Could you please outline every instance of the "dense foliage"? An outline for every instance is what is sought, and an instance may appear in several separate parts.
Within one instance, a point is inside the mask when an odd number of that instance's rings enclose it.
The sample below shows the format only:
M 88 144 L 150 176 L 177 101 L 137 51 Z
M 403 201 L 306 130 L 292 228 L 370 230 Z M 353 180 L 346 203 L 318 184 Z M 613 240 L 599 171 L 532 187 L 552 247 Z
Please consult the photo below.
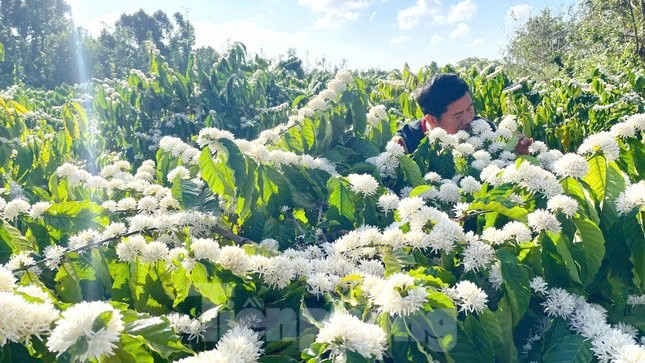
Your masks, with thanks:
M 497 129 L 477 120 L 470 131 L 448 136 L 442 129 L 432 130 L 412 156 L 390 141 L 395 129 L 421 115 L 410 93 L 438 70 L 428 67 L 415 74 L 406 69 L 383 75 L 342 73 L 311 75 L 309 82 L 260 58 L 248 59 L 243 46 L 236 44 L 210 65 L 191 55 L 185 72 L 174 69 L 156 47 L 148 46 L 149 71 L 130 71 L 127 77 L 44 91 L 14 85 L 0 95 L 0 314 L 1 361 L 198 362 L 465 361 L 637 361 L 644 358 L 645 310 L 644 164 L 645 76 L 641 69 L 613 75 L 597 67 L 587 79 L 511 80 L 500 66 L 456 70 L 470 83 L 479 116 L 493 121 Z M 512 151 L 520 133 L 537 138 L 528 155 L 517 155 Z

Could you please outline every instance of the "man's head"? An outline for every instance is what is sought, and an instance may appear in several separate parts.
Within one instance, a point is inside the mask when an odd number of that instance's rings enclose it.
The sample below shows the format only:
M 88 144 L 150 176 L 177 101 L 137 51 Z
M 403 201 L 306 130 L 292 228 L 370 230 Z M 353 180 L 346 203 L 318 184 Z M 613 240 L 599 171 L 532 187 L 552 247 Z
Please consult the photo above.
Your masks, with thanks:
M 424 120 L 432 127 L 440 127 L 446 130 L 450 134 L 456 133 L 460 130 L 467 130 L 474 119 L 474 107 L 469 88 L 465 81 L 454 74 L 448 73 L 436 75 L 425 85 L 417 91 L 416 99 L 424 114 Z

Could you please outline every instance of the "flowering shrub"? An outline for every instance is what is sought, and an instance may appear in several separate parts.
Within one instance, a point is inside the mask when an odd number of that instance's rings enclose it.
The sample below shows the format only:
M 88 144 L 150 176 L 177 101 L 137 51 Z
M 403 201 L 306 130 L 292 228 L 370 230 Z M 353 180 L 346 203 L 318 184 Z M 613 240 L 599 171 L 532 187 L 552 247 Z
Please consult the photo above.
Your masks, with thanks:
M 74 124 L 50 125 L 54 138 L 24 124 L 26 109 L 18 103 L 0 98 L 2 131 L 15 133 L 19 141 L 2 166 L 0 209 L 0 343 L 3 356 L 15 361 L 240 362 L 504 361 L 642 361 L 645 356 L 645 242 L 644 229 L 645 185 L 643 181 L 645 114 L 625 114 L 606 129 L 588 135 L 573 152 L 563 152 L 536 141 L 526 156 L 512 152 L 527 119 L 510 115 L 495 120 L 497 129 L 477 119 L 470 130 L 451 135 L 440 129 L 431 130 L 413 155 L 405 155 L 401 147 L 388 141 L 403 119 L 393 110 L 371 102 L 385 96 L 383 87 L 368 92 L 362 79 L 341 71 L 318 94 L 294 109 L 284 123 L 262 131 L 256 139 L 245 140 L 222 128 L 206 127 L 186 135 L 160 135 L 154 159 L 128 158 L 128 152 L 112 153 L 75 136 Z M 56 142 L 55 153 L 42 151 Z M 84 156 L 101 155 L 88 163 Z M 389 81 L 387 87 L 403 86 Z

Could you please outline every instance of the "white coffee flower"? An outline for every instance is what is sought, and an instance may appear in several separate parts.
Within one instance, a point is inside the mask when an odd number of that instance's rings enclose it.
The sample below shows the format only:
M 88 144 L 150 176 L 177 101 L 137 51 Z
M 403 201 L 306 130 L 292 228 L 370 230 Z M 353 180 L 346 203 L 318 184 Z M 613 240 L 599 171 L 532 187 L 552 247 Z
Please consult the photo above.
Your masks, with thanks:
M 574 311 L 575 305 L 575 301 L 574 296 L 567 292 L 567 291 L 560 288 L 551 288 L 547 293 L 547 297 L 546 301 L 542 303 L 546 313 L 551 317 L 558 316 L 567 319 Z
M 217 257 L 217 263 L 221 265 L 225 268 L 230 270 L 235 274 L 239 276 L 246 276 L 252 267 L 252 263 L 250 258 L 243 249 L 237 246 L 225 246 L 221 248 L 219 253 Z
M 12 271 L 6 267 L 1 265 L 0 266 L 0 291 L 11 291 L 16 285 L 16 279 Z
M 547 292 L 548 286 L 544 279 L 540 276 L 535 276 L 530 282 L 530 288 L 536 293 L 546 294 Z
M 604 131 L 588 136 L 578 149 L 578 154 L 585 155 L 592 155 L 599 151 L 603 154 L 608 161 L 613 161 L 618 158 L 620 150 L 618 144 L 613 136 L 608 132 Z
M 478 240 L 471 241 L 464 251 L 462 263 L 463 263 L 465 272 L 473 271 L 477 272 L 481 269 L 486 269 L 491 264 L 495 257 L 495 251 L 491 246 Z
M 452 287 L 452 295 L 454 295 L 456 304 L 459 305 L 459 310 L 469 313 L 474 313 L 472 312 L 480 313 L 485 309 L 488 301 L 488 297 L 486 293 L 471 281 L 465 280 L 457 283 L 453 289 Z
M 636 208 L 642 208 L 645 204 L 645 180 L 641 180 L 640 182 L 631 185 L 626 188 L 624 192 L 620 193 L 618 197 L 615 202 L 616 208 L 620 215 L 626 214 L 630 212 Z
M 587 174 L 589 169 L 588 164 L 585 158 L 579 155 L 572 153 L 567 153 L 559 159 L 553 163 L 553 169 L 556 174 L 561 177 L 584 178 Z
M 167 174 L 168 181 L 172 182 L 178 177 L 181 179 L 185 180 L 190 179 L 190 171 L 186 168 L 182 166 L 177 166 Z
M 51 205 L 49 202 L 37 202 L 31 206 L 31 208 L 28 213 L 29 215 L 32 219 L 36 219 L 40 217 Z
M 554 233 L 558 233 L 561 231 L 561 227 L 560 223 L 555 216 L 546 210 L 538 209 L 528 215 L 528 223 L 531 228 L 537 233 L 542 231 L 546 231 Z
M 562 195 L 557 195 L 549 199 L 547 203 L 547 209 L 552 212 L 560 211 L 569 218 L 573 217 L 576 213 L 578 209 L 578 202 L 574 199 L 568 196 L 561 194 Z
M 316 338 L 316 342 L 328 343 L 334 357 L 344 357 L 345 350 L 350 350 L 359 354 L 368 359 L 372 358 L 381 360 L 386 350 L 387 337 L 385 333 L 380 326 L 363 322 L 355 316 L 342 312 L 335 312 L 320 330 Z
M 113 354 L 120 339 L 120 335 L 124 329 L 121 312 L 105 302 L 96 301 L 94 302 L 81 302 L 69 308 L 63 312 L 61 318 L 52 332 L 47 342 L 47 346 L 50 351 L 58 353 L 59 355 L 67 351 L 79 338 L 83 338 L 87 342 L 87 346 L 86 350 L 78 355 L 79 359 L 83 360 L 92 359 L 98 359 L 103 356 L 109 356 Z M 104 327 L 96 331 L 93 328 L 96 318 L 103 313 L 108 311 L 112 313 Z
M 116 252 L 119 260 L 126 262 L 134 262 L 139 255 L 140 257 L 141 251 L 146 247 L 146 242 L 145 238 L 141 235 L 133 235 L 123 239 L 116 247 Z
M 3 214 L 5 219 L 10 220 L 15 219 L 18 215 L 23 214 L 28 212 L 31 206 L 26 200 L 22 199 L 14 199 L 6 204 Z
M 376 193 L 379 184 L 373 176 L 368 174 L 348 174 L 347 178 L 350 184 L 350 188 L 353 192 L 362 194 L 365 196 L 370 196 Z

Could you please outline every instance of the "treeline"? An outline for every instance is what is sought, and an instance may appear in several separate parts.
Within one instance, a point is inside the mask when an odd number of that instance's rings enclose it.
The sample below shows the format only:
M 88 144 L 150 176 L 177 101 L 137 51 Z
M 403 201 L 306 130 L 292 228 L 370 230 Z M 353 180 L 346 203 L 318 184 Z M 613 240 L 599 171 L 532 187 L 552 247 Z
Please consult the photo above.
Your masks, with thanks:
M 190 52 L 195 52 L 203 64 L 212 64 L 218 57 L 218 52 L 211 47 L 195 47 L 195 28 L 184 15 L 178 12 L 170 16 L 160 10 L 150 15 L 142 10 L 129 14 L 122 14 L 115 23 L 104 29 L 96 38 L 82 28 L 75 28 L 72 20 L 70 6 L 63 0 L 0 0 L 0 42 L 4 47 L 5 59 L 0 64 L 0 89 L 15 84 L 44 88 L 52 88 L 64 83 L 70 84 L 82 82 L 92 78 L 123 78 L 132 69 L 148 70 L 150 60 L 147 48 L 152 43 L 172 68 L 186 72 Z M 304 76 L 301 60 L 296 58 L 293 52 L 287 52 L 280 64 L 293 71 L 300 77 Z
M 219 56 L 218 51 L 210 47 L 196 47 L 194 27 L 182 13 L 167 14 L 161 11 L 149 14 L 142 10 L 131 14 L 123 14 L 112 24 L 95 37 L 82 28 L 74 28 L 70 6 L 63 0 L 0 0 L 0 42 L 4 49 L 4 61 L 0 63 L 0 89 L 16 84 L 50 89 L 65 83 L 74 84 L 93 78 L 123 78 L 133 69 L 147 70 L 149 66 L 149 53 L 146 48 L 152 43 L 172 68 L 185 72 L 189 61 L 189 54 L 195 53 L 201 64 L 213 64 Z M 599 64 L 615 74 L 623 70 L 643 67 L 645 63 L 645 0 L 582 0 L 560 15 L 546 9 L 532 16 L 512 34 L 506 47 L 503 58 L 495 61 L 504 64 L 511 76 L 538 79 L 568 76 L 572 77 L 588 75 Z M 291 49 L 278 62 L 278 66 L 295 73 L 298 78 L 306 77 L 302 61 Z M 490 63 L 490 59 L 468 58 L 456 63 L 457 67 L 483 66 Z M 429 67 L 439 69 L 434 62 Z M 256 59 L 269 64 L 267 59 Z M 379 74 L 383 70 L 372 70 Z
M 565 76 L 576 77 L 586 77 L 599 65 L 613 73 L 621 73 L 626 70 L 642 68 L 645 63 L 645 0 L 581 0 L 563 13 L 557 14 L 546 9 L 528 19 L 513 35 L 507 45 L 503 61 L 512 75 L 520 77 L 525 76 L 536 79 L 546 79 Z

